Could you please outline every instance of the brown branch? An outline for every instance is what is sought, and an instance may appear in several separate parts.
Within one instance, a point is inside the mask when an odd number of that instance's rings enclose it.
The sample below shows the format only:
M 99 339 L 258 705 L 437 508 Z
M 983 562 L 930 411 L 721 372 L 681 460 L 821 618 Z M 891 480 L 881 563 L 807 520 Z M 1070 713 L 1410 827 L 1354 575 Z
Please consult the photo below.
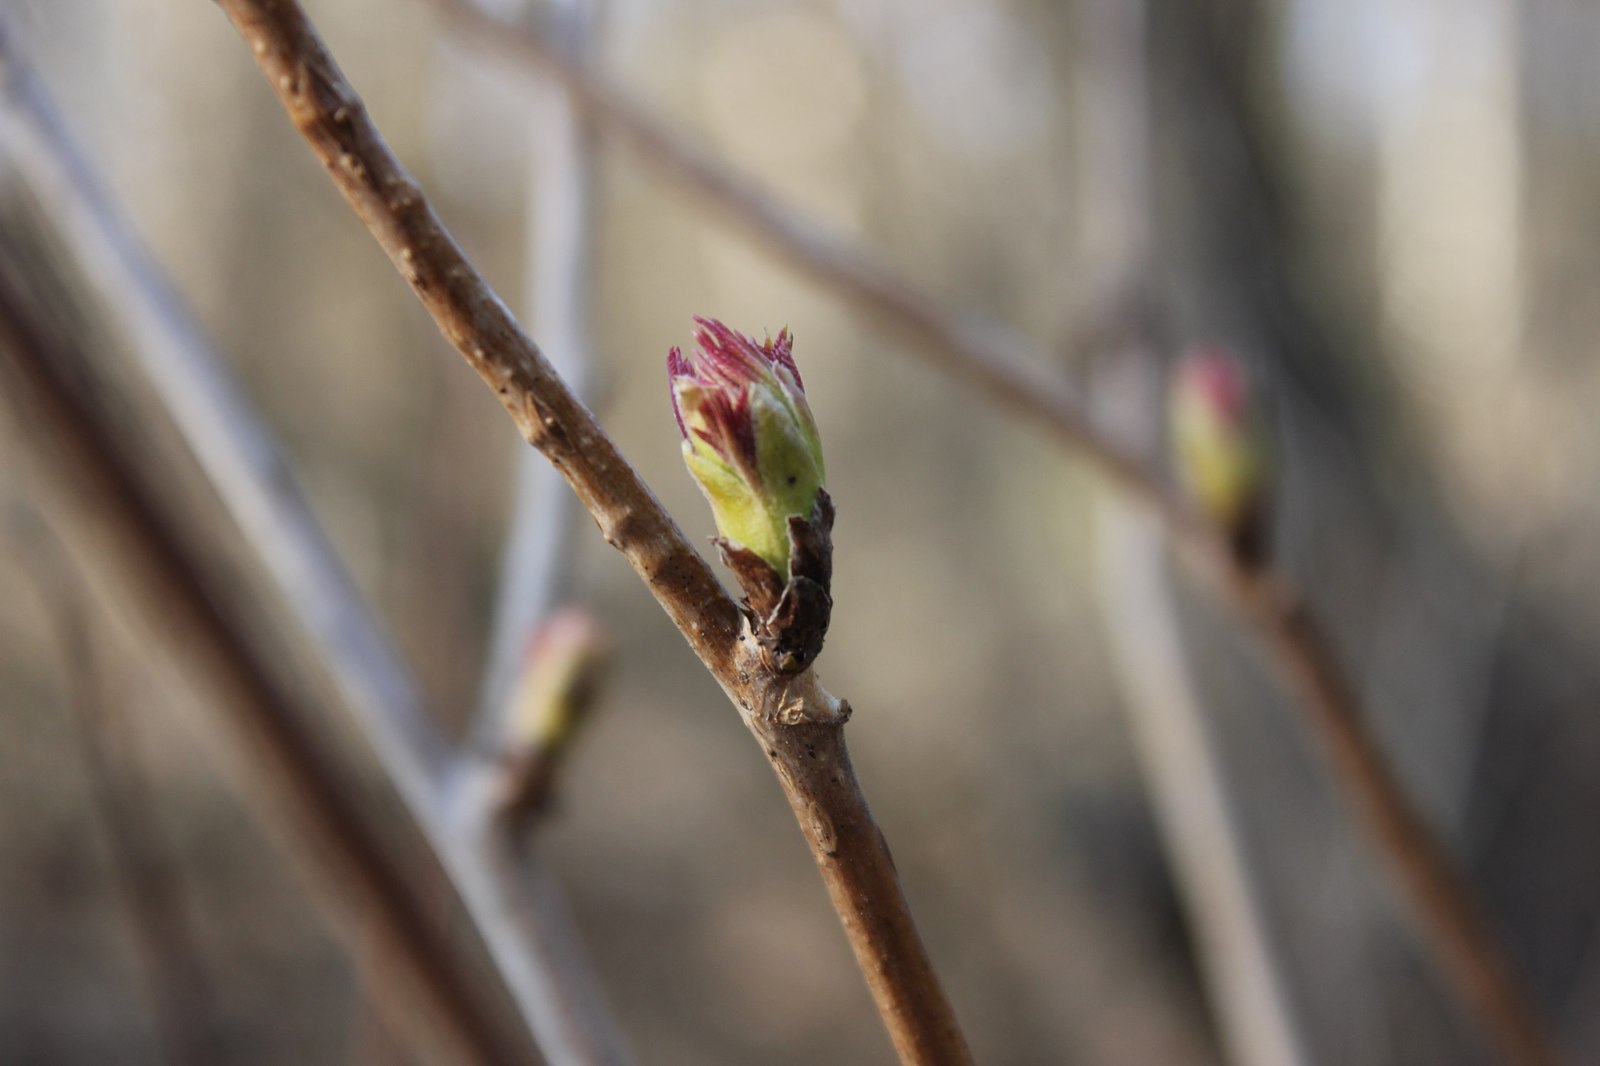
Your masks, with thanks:
M 811 672 L 784 679 L 762 669 L 731 598 L 583 405 L 574 397 L 443 228 L 415 183 L 394 157 L 294 0 L 218 0 L 246 41 L 297 128 L 451 343 L 497 394 L 525 437 L 562 472 L 609 542 L 623 553 L 763 743 L 809 843 L 895 1046 L 906 1064 L 967 1063 L 971 1058 L 907 909 L 891 859 L 854 778 L 841 732 L 849 708 L 820 688 Z
M 1236 607 L 1252 619 L 1266 640 L 1267 650 L 1310 715 L 1312 725 L 1371 834 L 1392 863 L 1432 937 L 1433 946 L 1463 1000 L 1495 1042 L 1506 1062 L 1530 1066 L 1554 1066 L 1559 1060 L 1550 1039 L 1501 958 L 1478 907 L 1462 885 L 1457 871 L 1378 753 L 1378 744 L 1361 718 L 1350 710 L 1355 704 L 1324 636 L 1302 603 L 1275 575 L 1263 575 L 1236 583 L 1231 589 Z
M 1197 578 L 1246 622 L 1281 679 L 1306 703 L 1318 736 L 1327 743 L 1337 783 L 1357 813 L 1459 994 L 1512 1061 L 1530 1066 L 1556 1061 L 1537 1018 L 1478 915 L 1469 889 L 1409 801 L 1351 697 L 1334 661 L 1304 623 L 1292 624 L 1283 611 L 1261 609 L 1263 576 L 1240 565 L 1219 540 L 1144 462 L 1095 431 L 1080 399 L 1059 377 L 1047 371 L 1050 358 L 993 321 L 948 311 L 860 249 L 771 197 L 758 184 L 685 139 L 620 90 L 568 59 L 541 35 L 499 21 L 471 0 L 431 0 L 444 14 L 487 47 L 520 58 L 561 82 L 603 133 L 625 143 L 661 175 L 687 189 L 820 286 L 876 315 L 920 344 L 915 352 L 976 389 L 986 400 L 1035 424 L 1159 518 L 1172 545 Z M 1302 680 L 1309 676 L 1322 678 L 1314 698 Z

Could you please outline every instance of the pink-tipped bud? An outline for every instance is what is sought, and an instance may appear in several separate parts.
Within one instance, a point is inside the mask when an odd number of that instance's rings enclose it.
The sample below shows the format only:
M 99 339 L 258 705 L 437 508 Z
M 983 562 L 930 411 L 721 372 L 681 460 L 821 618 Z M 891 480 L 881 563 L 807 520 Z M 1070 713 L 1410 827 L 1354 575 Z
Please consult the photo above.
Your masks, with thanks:
M 820 651 L 830 615 L 832 503 L 823 487 L 824 465 L 819 435 L 792 352 L 792 340 L 787 329 L 760 343 L 714 320 L 696 317 L 695 348 L 689 356 L 674 347 L 668 355 L 669 382 L 686 464 L 713 509 L 723 559 L 735 573 L 746 594 L 745 611 L 772 667 L 788 673 L 805 669 Z
M 810 517 L 823 484 L 824 470 L 819 436 L 792 353 L 792 341 L 786 329 L 761 344 L 712 319 L 696 318 L 695 351 L 687 357 L 676 347 L 668 355 L 668 372 L 685 461 L 710 503 L 720 535 L 765 559 L 779 574 L 787 573 L 790 551 L 788 519 L 792 516 Z
M 1197 346 L 1184 353 L 1173 372 L 1169 406 L 1169 428 L 1176 470 L 1182 486 L 1198 510 L 1222 532 L 1240 560 L 1254 564 L 1264 558 L 1269 465 L 1261 417 L 1248 373 L 1232 353 L 1219 346 Z

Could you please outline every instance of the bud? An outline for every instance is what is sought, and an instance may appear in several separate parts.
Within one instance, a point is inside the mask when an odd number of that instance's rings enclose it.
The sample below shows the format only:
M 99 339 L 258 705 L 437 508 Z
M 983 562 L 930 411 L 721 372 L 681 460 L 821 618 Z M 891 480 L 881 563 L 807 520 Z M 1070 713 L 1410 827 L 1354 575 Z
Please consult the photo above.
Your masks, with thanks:
M 784 673 L 804 670 L 820 651 L 830 615 L 832 502 L 823 488 L 824 467 L 819 436 L 792 353 L 792 341 L 787 329 L 759 344 L 714 320 L 696 317 L 695 352 L 687 357 L 676 347 L 668 355 L 668 372 L 685 462 L 712 507 L 720 553 L 746 592 L 744 610 L 770 664 Z
M 1174 372 L 1169 409 L 1170 435 L 1178 476 L 1197 509 L 1223 533 L 1237 558 L 1250 565 L 1265 560 L 1269 468 L 1265 436 L 1248 374 L 1231 352 L 1219 347 L 1195 347 L 1184 354 Z
M 786 329 L 760 346 L 716 321 L 697 318 L 696 355 L 687 358 L 675 347 L 668 356 L 669 379 L 686 462 L 710 503 L 721 536 L 757 554 L 780 573 L 787 573 L 790 551 L 787 520 L 791 515 L 810 516 L 824 479 L 820 440 L 791 351 L 792 342 Z
M 600 681 L 610 660 L 611 644 L 607 634 L 588 612 L 578 607 L 568 607 L 556 612 L 540 625 L 531 638 L 516 683 L 506 737 L 507 771 L 499 806 L 514 821 L 543 809 L 553 784 L 555 773 L 593 706 Z

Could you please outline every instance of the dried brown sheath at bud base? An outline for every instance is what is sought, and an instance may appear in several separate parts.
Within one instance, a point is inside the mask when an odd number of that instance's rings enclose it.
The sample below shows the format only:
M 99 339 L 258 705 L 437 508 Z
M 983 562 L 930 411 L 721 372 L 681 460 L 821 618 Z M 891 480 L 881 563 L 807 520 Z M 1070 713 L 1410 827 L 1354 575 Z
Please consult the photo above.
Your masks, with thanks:
M 821 652 L 831 617 L 831 533 L 835 511 L 830 495 L 820 488 L 810 519 L 795 515 L 788 517 L 790 549 L 788 582 L 784 582 L 774 567 L 758 555 L 725 538 L 714 538 L 724 562 L 735 574 L 745 592 L 741 608 L 769 666 L 782 673 L 798 673 L 810 665 Z

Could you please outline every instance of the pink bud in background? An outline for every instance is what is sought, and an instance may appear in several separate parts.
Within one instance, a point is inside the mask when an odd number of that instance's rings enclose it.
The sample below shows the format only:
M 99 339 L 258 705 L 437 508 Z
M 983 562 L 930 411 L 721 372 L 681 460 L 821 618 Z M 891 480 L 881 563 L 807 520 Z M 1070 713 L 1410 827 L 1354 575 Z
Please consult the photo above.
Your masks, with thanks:
M 569 741 L 592 699 L 594 684 L 610 655 L 610 639 L 588 611 L 572 605 L 554 612 L 537 628 L 530 639 L 513 696 L 515 705 L 511 720 L 511 744 L 516 747 L 560 745 Z
M 551 614 L 531 636 L 513 691 L 504 754 L 507 770 L 498 806 L 513 823 L 541 811 L 548 800 L 558 769 L 595 703 L 597 692 L 611 659 L 611 642 L 607 633 L 586 609 L 570 605 Z
M 1269 477 L 1268 451 L 1252 383 L 1241 362 L 1229 350 L 1216 346 L 1195 346 L 1184 353 L 1173 370 L 1169 399 L 1169 431 L 1176 472 L 1182 487 L 1200 513 L 1221 531 L 1240 560 L 1253 564 L 1264 560 Z

